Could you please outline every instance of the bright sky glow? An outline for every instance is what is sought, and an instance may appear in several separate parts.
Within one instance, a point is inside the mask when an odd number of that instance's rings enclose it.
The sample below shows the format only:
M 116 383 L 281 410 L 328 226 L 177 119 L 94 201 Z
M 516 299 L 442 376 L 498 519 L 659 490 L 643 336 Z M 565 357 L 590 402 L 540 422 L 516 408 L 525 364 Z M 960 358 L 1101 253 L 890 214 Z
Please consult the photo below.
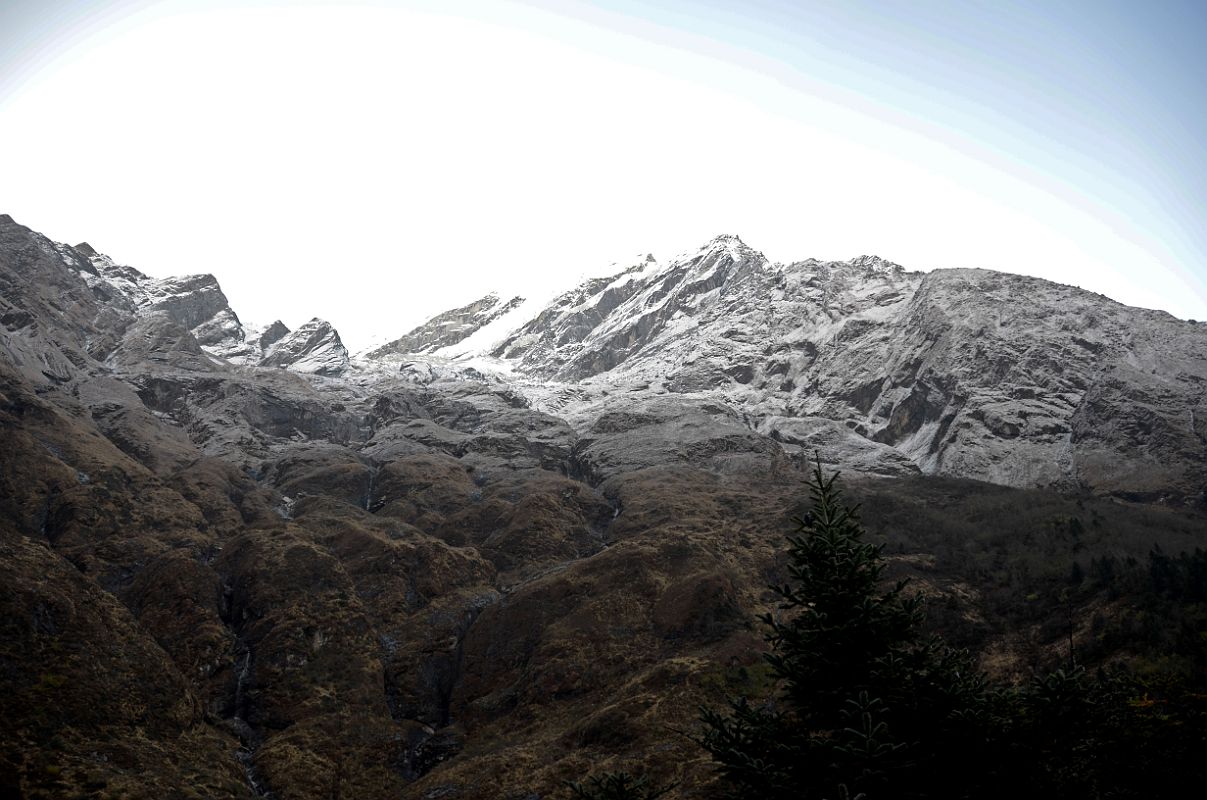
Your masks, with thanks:
M 1148 41 L 1163 26 L 1207 35 L 1207 16 L 1167 3 L 1126 34 L 1119 8 L 1105 1 L 1056 18 L 1027 2 L 999 12 L 996 4 L 506 2 L 35 2 L 15 0 L 0 16 L 0 129 L 0 210 L 58 240 L 82 241 L 153 275 L 213 272 L 246 323 L 281 318 L 292 327 L 317 314 L 332 321 L 352 348 L 401 333 L 432 314 L 492 290 L 546 294 L 640 251 L 669 258 L 720 233 L 735 233 L 776 261 L 878 254 L 913 269 L 976 266 L 1037 275 L 1185 317 L 1207 318 L 1207 236 L 1204 232 L 1203 55 L 1175 40 Z M 1199 60 L 1176 64 L 1184 50 Z

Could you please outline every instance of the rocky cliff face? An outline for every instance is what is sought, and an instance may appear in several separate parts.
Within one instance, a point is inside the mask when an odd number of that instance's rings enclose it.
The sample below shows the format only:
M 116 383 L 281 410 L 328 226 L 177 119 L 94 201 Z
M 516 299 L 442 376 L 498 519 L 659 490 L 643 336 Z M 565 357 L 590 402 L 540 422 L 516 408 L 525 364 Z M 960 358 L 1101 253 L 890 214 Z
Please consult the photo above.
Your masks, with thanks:
M 82 243 L 72 248 L 86 259 L 91 270 L 79 264 L 75 265 L 91 288 L 110 303 L 118 296 L 131 303 L 141 316 L 162 315 L 191 332 L 199 344 L 220 355 L 236 352 L 244 342 L 245 332 L 242 324 L 232 309 L 214 276 L 208 274 L 164 279 L 153 279 L 131 267 L 116 264 L 110 257 L 97 252 L 89 243 Z
M 1036 279 L 982 270 L 942 270 L 923 275 L 870 255 L 842 262 L 774 264 L 733 236 L 725 236 L 666 266 L 648 262 L 565 295 L 498 344 L 492 354 L 514 371 L 533 379 L 525 390 L 540 402 L 553 403 L 569 418 L 590 418 L 616 392 L 707 398 L 737 412 L 750 427 L 782 443 L 790 453 L 821 447 L 835 463 L 875 474 L 947 474 L 1021 487 L 1050 486 L 1157 499 L 1201 501 L 1207 473 L 1203 416 L 1207 407 L 1207 327 L 1157 312 L 1130 308 L 1089 292 Z
M 381 359 L 391 355 L 426 354 L 460 343 L 481 329 L 510 312 L 524 302 L 524 298 L 516 296 L 504 303 L 497 294 L 492 293 L 468 305 L 447 311 L 433 317 L 400 338 L 367 353 L 366 357 L 370 359 Z
M 47 241 L 33 233 L 32 238 L 44 250 L 49 246 L 66 266 L 80 276 L 98 301 L 110 311 L 122 309 L 132 318 L 127 324 L 149 325 L 148 320 L 159 318 L 158 326 L 170 324 L 187 331 L 201 353 L 242 365 L 287 367 L 296 371 L 327 376 L 339 375 L 349 366 L 349 354 L 331 324 L 316 318 L 292 332 L 278 320 L 262 330 L 247 330 L 233 310 L 214 276 L 208 274 L 154 280 L 132 267 L 117 264 L 108 256 L 98 252 L 87 242 L 68 247 Z
M 274 340 L 270 339 L 281 329 L 268 329 L 269 342 L 263 335 L 259 339 L 264 355 L 258 363 L 262 366 L 288 367 L 294 371 L 334 377 L 345 371 L 349 364 L 349 355 L 338 334 L 330 323 L 315 317 L 294 331 L 284 331 Z
M 679 781 L 676 797 L 708 797 L 713 773 L 697 748 L 665 730 L 692 726 L 697 704 L 755 686 L 762 643 L 754 615 L 769 608 L 786 521 L 800 506 L 801 458 L 814 452 L 866 478 L 853 484 L 871 508 L 924 536 L 971 537 L 977 514 L 1017 515 L 1028 533 L 1077 514 L 1136 531 L 1136 552 L 1203 541 L 1207 526 L 1192 504 L 1203 483 L 1204 328 L 1040 281 L 975 270 L 915 275 L 880 259 L 774 265 L 731 236 L 666 265 L 650 260 L 568 292 L 474 360 L 440 359 L 430 352 L 499 311 L 498 301 L 409 334 L 418 355 L 357 362 L 327 322 L 246 331 L 211 277 L 156 281 L 82 246 L 63 246 L 0 216 L 0 680 L 0 791 L 33 798 L 86 794 L 303 798 L 546 798 L 601 764 Z M 988 614 L 976 576 L 952 571 L 907 539 L 893 539 L 898 566 L 975 620 Z M 1018 486 L 1055 485 L 1162 503 L 1140 505 L 991 486 L 930 475 L 975 475 Z

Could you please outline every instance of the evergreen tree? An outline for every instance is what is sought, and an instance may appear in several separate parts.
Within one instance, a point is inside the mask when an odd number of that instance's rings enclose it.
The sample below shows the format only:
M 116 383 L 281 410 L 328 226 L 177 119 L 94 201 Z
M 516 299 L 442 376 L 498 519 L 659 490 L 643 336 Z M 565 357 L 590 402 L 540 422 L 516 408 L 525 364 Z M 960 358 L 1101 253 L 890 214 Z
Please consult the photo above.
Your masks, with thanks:
M 779 598 L 779 612 L 763 616 L 772 650 L 766 657 L 784 690 L 773 702 L 758 708 L 740 699 L 725 714 L 705 708 L 703 744 L 713 755 L 739 796 L 754 798 L 834 798 L 879 792 L 891 784 L 893 797 L 934 796 L 934 776 L 926 773 L 942 759 L 944 769 L 950 769 L 952 756 L 975 757 L 984 736 L 973 736 L 986 687 L 968 655 L 920 634 L 920 600 L 904 595 L 905 581 L 883 588 L 881 547 L 865 542 L 857 510 L 844 504 L 835 474 L 826 479 L 818 462 L 811 487 L 813 506 L 789 540 L 789 582 L 771 587 Z

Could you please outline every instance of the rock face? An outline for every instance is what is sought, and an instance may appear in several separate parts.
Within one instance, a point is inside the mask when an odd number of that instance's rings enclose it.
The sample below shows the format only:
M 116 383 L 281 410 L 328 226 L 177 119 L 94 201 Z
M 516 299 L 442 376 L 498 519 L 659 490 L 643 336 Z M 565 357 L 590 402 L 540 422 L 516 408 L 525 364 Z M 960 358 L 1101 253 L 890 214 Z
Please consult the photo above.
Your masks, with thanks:
M 191 332 L 200 345 L 219 355 L 237 351 L 245 339 L 244 327 L 232 309 L 214 276 L 207 274 L 165 279 L 152 279 L 132 267 L 117 265 L 110 257 L 97 252 L 89 243 L 82 243 L 74 248 L 91 265 L 91 270 L 80 267 L 81 274 L 98 295 L 111 300 L 114 294 L 119 294 L 132 303 L 142 316 L 161 314 Z
M 429 353 L 461 342 L 487 325 L 511 311 L 524 302 L 524 298 L 516 296 L 503 304 L 497 294 L 491 293 L 473 303 L 441 313 L 399 338 L 368 353 L 367 358 L 378 359 L 394 354 L 399 355 Z
M 265 346 L 265 355 L 259 363 L 264 366 L 287 367 L 298 372 L 329 376 L 340 375 L 349 366 L 349 354 L 335 329 L 326 321 L 315 318 L 293 331 L 283 333 L 275 340 Z M 279 329 L 270 328 L 267 332 L 270 337 L 277 334 Z M 260 342 L 265 343 L 262 336 Z
M 276 320 L 267 327 L 250 329 L 245 332 L 245 338 L 241 346 L 225 353 L 225 357 L 233 363 L 248 365 L 259 365 L 271 351 L 274 345 L 291 332 L 280 320 Z
M 1123 306 L 1099 295 L 1041 280 L 983 270 L 941 270 L 922 275 L 870 255 L 843 262 L 772 263 L 733 236 L 723 236 L 670 265 L 643 264 L 565 295 L 494 347 L 493 355 L 533 380 L 532 397 L 553 399 L 567 416 L 590 416 L 602 392 L 663 392 L 725 403 L 754 428 L 784 443 L 790 451 L 823 443 L 834 462 L 877 475 L 912 471 L 968 477 L 1017 487 L 1046 486 L 1195 502 L 1207 484 L 1203 417 L 1207 412 L 1207 328 L 1157 312 Z
M 349 355 L 337 332 L 328 322 L 315 318 L 292 332 L 279 319 L 264 329 L 247 330 L 235 313 L 214 276 L 207 274 L 176 278 L 154 279 L 129 266 L 120 265 L 85 242 L 70 248 L 43 240 L 41 246 L 53 249 L 64 264 L 78 273 L 108 314 L 118 308 L 132 312 L 137 321 L 159 317 L 182 329 L 203 353 L 238 364 L 283 367 L 299 372 L 327 376 L 339 375 L 349 367 Z
M 355 361 L 327 322 L 245 330 L 210 276 L 157 281 L 81 246 L 58 245 L 0 215 L 0 794 L 18 796 L 361 798 L 545 798 L 602 765 L 679 783 L 672 797 L 712 797 L 714 772 L 691 741 L 665 732 L 695 725 L 696 706 L 757 684 L 762 642 L 755 616 L 773 606 L 766 584 L 781 580 L 784 522 L 800 509 L 801 466 L 816 454 L 847 471 L 871 513 L 907 530 L 891 543 L 910 565 L 935 556 L 916 542 L 972 540 L 978 514 L 1020 518 L 1020 537 L 1081 514 L 1134 532 L 1134 550 L 1201 542 L 1207 525 L 1194 504 L 1204 482 L 1204 328 L 1043 281 L 974 270 L 913 274 L 877 258 L 775 265 L 731 236 L 666 265 L 650 259 L 566 293 L 472 361 L 432 355 L 496 320 L 509 304 L 494 300 L 436 317 L 378 360 Z M 917 566 L 926 585 L 986 616 L 972 575 Z M 1076 498 L 957 480 L 953 475 L 1083 490 Z

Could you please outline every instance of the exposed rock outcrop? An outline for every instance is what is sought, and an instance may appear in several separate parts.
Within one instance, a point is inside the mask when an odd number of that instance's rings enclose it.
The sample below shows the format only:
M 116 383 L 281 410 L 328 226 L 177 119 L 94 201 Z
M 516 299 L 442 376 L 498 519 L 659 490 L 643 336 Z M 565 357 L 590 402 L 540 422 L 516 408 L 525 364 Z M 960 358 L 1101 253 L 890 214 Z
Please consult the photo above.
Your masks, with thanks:
M 1090 292 L 1042 280 L 984 270 L 940 270 L 920 275 L 872 255 L 841 262 L 771 263 L 735 236 L 723 236 L 669 265 L 647 262 L 564 295 L 492 350 L 506 368 L 534 380 L 512 379 L 538 402 L 584 425 L 619 397 L 661 392 L 707 399 L 733 409 L 753 427 L 792 447 L 825 442 L 831 458 L 849 469 L 897 475 L 903 470 L 968 477 L 1015 486 L 1046 486 L 1201 503 L 1207 472 L 1200 421 L 1207 412 L 1207 328 L 1155 311 L 1131 308 Z
M 336 376 L 346 370 L 349 364 L 349 355 L 338 334 L 330 323 L 315 317 L 294 331 L 284 333 L 266 348 L 266 354 L 259 364 L 265 366 L 287 367 L 298 372 L 327 376 Z M 274 335 L 278 332 L 270 329 L 270 333 Z
M 379 359 L 394 354 L 403 355 L 417 353 L 429 353 L 461 342 L 492 322 L 504 316 L 524 302 L 524 298 L 517 296 L 503 303 L 497 294 L 491 293 L 478 300 L 464 306 L 444 312 L 430 319 L 401 337 L 367 353 L 366 358 Z

